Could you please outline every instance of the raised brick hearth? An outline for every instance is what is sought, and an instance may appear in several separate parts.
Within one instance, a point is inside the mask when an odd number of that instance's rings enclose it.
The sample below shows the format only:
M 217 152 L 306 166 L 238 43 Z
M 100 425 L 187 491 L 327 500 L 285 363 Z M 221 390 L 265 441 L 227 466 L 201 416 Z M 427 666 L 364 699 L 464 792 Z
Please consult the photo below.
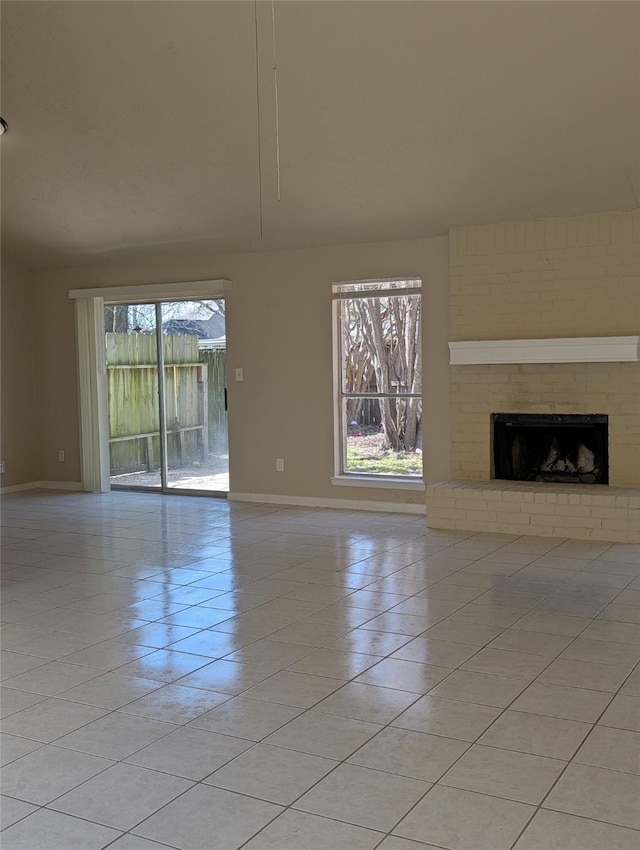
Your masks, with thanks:
M 508 533 L 522 535 L 570 538 L 628 543 L 640 543 L 640 489 L 592 485 L 539 483 L 493 480 L 489 481 L 456 481 L 427 486 L 427 521 L 429 526 L 444 529 Z

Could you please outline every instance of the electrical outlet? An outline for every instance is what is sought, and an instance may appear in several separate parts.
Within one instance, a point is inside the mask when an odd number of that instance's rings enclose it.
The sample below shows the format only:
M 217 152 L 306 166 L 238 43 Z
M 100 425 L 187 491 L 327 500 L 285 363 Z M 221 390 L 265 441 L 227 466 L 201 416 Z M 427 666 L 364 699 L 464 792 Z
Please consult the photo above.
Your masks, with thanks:
M 284 458 L 276 458 L 276 471 L 279 472 L 284 472 Z
M 59 462 L 64 462 L 65 460 L 65 451 L 61 449 L 61 450 L 58 451 L 58 458 Z
M 5 461 L 3 460 L 1 461 L 0 462 L 0 474 L 4 474 L 5 472 Z

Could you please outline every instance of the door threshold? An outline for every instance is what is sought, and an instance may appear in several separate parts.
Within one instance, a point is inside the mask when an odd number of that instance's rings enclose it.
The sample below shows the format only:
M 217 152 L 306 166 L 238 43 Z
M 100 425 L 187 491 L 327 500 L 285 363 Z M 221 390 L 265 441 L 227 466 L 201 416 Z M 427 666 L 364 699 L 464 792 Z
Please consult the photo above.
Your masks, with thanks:
M 155 493 L 159 495 L 173 495 L 206 497 L 210 497 L 220 499 L 228 499 L 228 491 L 218 491 L 189 489 L 171 488 L 163 489 L 159 487 L 132 486 L 115 484 L 111 484 L 110 491 L 127 492 L 134 492 Z

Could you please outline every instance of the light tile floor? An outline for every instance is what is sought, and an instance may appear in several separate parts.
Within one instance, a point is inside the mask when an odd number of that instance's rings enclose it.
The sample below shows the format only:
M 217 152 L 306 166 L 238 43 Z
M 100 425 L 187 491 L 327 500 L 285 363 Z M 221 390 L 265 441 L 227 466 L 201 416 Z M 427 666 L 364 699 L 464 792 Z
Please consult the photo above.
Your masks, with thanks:
M 30 493 L 5 498 L 2 512 L 3 850 L 303 850 L 631 850 L 640 844 L 640 547 L 484 534 L 444 533 L 426 529 L 423 517 L 237 504 L 211 499 L 120 492 L 106 495 Z

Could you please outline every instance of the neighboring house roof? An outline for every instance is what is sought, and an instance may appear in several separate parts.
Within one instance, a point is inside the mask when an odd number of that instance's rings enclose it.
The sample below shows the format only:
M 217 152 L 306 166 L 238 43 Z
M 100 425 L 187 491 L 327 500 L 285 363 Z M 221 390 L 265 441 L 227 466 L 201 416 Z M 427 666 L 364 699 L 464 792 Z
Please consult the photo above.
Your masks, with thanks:
M 198 345 L 199 350 L 226 350 L 226 335 L 213 339 L 200 339 Z
M 180 334 L 195 334 L 201 339 L 208 339 L 217 338 L 225 334 L 225 318 L 219 314 L 213 314 L 208 320 L 196 319 L 170 319 L 164 322 L 162 327 L 165 333 Z

